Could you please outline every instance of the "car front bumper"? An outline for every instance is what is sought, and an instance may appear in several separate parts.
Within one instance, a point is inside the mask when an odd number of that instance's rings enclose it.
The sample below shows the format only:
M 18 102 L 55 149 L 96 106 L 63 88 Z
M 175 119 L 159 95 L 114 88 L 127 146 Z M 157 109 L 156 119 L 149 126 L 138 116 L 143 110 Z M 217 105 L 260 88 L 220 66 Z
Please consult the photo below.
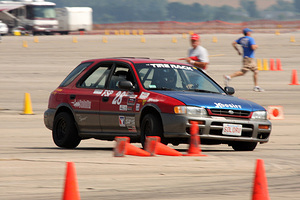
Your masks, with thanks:
M 47 109 L 44 113 L 44 123 L 47 128 L 51 130 L 52 130 L 53 127 L 53 123 L 55 115 L 56 109 Z
M 201 139 L 214 140 L 223 141 L 223 143 L 227 143 L 236 141 L 249 142 L 255 142 L 264 143 L 268 142 L 271 131 L 271 122 L 268 120 L 255 120 L 238 118 L 220 117 L 213 117 L 209 116 L 204 118 L 192 117 L 188 117 L 184 115 L 162 114 L 162 118 L 164 126 L 164 136 L 167 138 L 172 138 L 181 137 L 185 138 L 190 136 L 189 132 L 191 125 L 190 121 L 194 121 L 198 122 L 199 134 Z M 241 136 L 233 136 L 223 135 L 222 132 L 224 123 L 229 124 L 238 124 L 242 125 L 242 132 Z M 265 125 L 269 127 L 266 129 L 260 129 L 258 125 Z

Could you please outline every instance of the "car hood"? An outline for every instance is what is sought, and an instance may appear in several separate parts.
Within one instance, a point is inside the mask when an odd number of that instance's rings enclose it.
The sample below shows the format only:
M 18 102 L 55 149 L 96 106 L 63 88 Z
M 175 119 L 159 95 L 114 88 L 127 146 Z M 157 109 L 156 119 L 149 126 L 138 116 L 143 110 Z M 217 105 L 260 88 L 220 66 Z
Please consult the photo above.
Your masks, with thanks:
M 203 107 L 211 109 L 225 109 L 240 110 L 244 110 L 252 112 L 252 111 L 265 110 L 265 108 L 255 103 L 248 100 L 241 99 L 233 96 L 223 94 L 207 93 L 200 92 L 182 91 L 154 91 L 156 92 L 176 99 L 181 101 L 187 105 L 188 106 L 194 106 Z

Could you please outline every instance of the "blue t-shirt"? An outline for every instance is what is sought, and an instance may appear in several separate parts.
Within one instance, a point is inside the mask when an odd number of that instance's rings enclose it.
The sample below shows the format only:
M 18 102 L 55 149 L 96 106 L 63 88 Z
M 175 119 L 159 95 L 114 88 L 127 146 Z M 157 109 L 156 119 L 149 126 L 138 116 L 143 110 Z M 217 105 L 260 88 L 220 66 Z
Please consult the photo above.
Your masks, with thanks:
M 252 50 L 251 45 L 255 45 L 256 44 L 254 40 L 254 38 L 248 36 L 242 37 L 235 41 L 243 47 L 244 53 L 243 57 L 247 57 L 254 58 L 254 50 Z

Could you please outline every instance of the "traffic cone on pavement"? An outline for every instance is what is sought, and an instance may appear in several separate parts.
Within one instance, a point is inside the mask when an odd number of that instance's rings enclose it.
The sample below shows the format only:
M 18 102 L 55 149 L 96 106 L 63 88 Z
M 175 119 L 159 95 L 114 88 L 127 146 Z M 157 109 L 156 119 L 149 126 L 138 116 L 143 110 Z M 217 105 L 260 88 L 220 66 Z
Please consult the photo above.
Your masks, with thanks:
M 36 35 L 34 38 L 34 42 L 37 43 L 39 43 L 39 39 Z
M 297 72 L 298 71 L 294 69 L 292 72 L 292 74 L 291 83 L 288 85 L 300 85 L 298 82 Z
M 252 196 L 252 200 L 270 200 L 269 194 L 268 191 L 267 181 L 264 167 L 263 160 L 259 159 L 257 159 L 256 166 L 256 170 L 254 180 Z
M 102 37 L 102 41 L 103 43 L 107 43 L 108 42 L 107 37 L 103 36 L 105 37 Z
M 126 148 L 126 144 L 129 143 L 129 137 L 115 137 L 116 144 L 114 150 L 114 157 L 122 157 L 124 156 L 126 152 L 125 153 Z
M 126 149 L 125 153 L 126 155 L 141 156 L 150 156 L 150 153 L 144 150 L 133 145 L 129 143 L 126 143 Z
M 281 64 L 281 60 L 280 59 L 276 59 L 277 71 L 283 71 Z
M 72 42 L 74 43 L 78 43 L 77 37 L 73 36 L 73 38 Z
M 269 69 L 267 59 L 263 59 L 263 70 L 268 71 Z
M 73 162 L 67 162 L 66 176 L 65 183 L 64 191 L 63 196 L 63 200 L 80 200 L 80 197 L 78 187 L 77 179 L 76 175 L 75 166 Z
M 146 138 L 145 149 L 146 151 L 150 153 L 150 155 L 155 156 L 153 155 L 158 155 L 175 156 L 182 156 L 182 153 L 166 145 L 161 143 L 160 141 L 160 137 L 156 136 L 149 136 Z
M 23 42 L 23 46 L 24 48 L 28 48 L 28 44 L 27 41 L 24 40 Z
M 141 37 L 140 42 L 142 43 L 146 43 L 146 41 L 145 37 Z
M 33 114 L 31 100 L 30 95 L 29 93 L 25 93 L 24 102 L 24 107 L 22 115 L 23 114 L 27 114 L 31 115 Z
M 190 143 L 189 148 L 187 154 L 184 154 L 184 156 L 208 156 L 201 153 L 200 142 L 200 136 L 198 135 L 199 129 L 197 122 L 192 121 L 191 123 L 190 132 L 191 136 L 190 137 Z
M 155 150 L 157 142 L 160 142 L 160 137 L 156 136 L 148 136 L 147 138 L 146 136 L 145 146 L 145 150 L 150 153 L 151 156 L 155 156 L 156 155 Z
M 116 145 L 114 151 L 114 156 L 117 157 L 122 157 L 125 155 L 143 156 L 150 156 L 150 153 L 146 151 L 131 144 L 130 143 L 130 138 L 128 137 L 115 137 Z
M 257 59 L 257 66 L 258 70 L 260 70 L 261 72 L 262 68 L 262 63 L 261 59 Z
M 274 63 L 274 59 L 270 59 L 270 71 L 276 71 L 275 68 Z
M 172 43 L 177 43 L 177 38 L 175 37 L 172 38 Z
M 280 120 L 284 119 L 283 108 L 283 106 L 269 106 L 267 107 L 268 119 L 273 120 Z
M 219 42 L 218 41 L 217 37 L 213 37 L 213 38 L 212 42 L 215 43 Z

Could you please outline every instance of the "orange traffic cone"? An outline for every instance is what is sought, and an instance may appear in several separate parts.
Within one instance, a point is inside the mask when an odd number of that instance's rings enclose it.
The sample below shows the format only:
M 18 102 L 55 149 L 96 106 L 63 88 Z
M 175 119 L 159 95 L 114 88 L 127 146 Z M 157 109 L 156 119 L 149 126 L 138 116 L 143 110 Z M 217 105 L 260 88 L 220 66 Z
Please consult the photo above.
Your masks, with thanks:
M 252 196 L 252 200 L 270 200 L 269 194 L 268 191 L 267 181 L 264 167 L 263 160 L 259 159 L 257 159 L 255 176 L 254 178 L 254 182 Z
M 145 146 L 145 150 L 150 153 L 151 156 L 155 156 L 156 155 L 155 150 L 157 142 L 160 142 L 160 137 L 156 136 L 148 136 L 147 138 L 146 136 Z
M 299 85 L 297 75 L 297 71 L 294 69 L 293 68 L 292 74 L 291 83 L 288 85 Z
M 282 68 L 281 64 L 281 60 L 280 59 L 276 59 L 277 71 L 283 71 Z
M 128 137 L 115 137 L 116 145 L 116 146 L 114 150 L 114 156 L 117 157 L 122 157 L 125 155 L 143 156 L 150 156 L 150 153 L 131 144 L 130 143 L 130 138 Z
M 158 155 L 175 156 L 182 156 L 182 153 L 181 153 L 174 149 L 164 144 L 160 143 L 160 137 L 156 136 L 150 136 L 146 138 L 145 150 L 151 154 L 149 155 L 155 156 L 153 155 Z
M 67 162 L 66 176 L 65 183 L 64 191 L 63 196 L 63 200 L 80 200 L 80 197 L 78 187 L 77 179 L 76 175 L 75 166 L 73 162 Z
M 199 130 L 199 128 L 197 122 L 192 121 L 191 124 L 192 124 L 190 130 L 191 137 L 190 138 L 190 143 L 189 148 L 187 154 L 184 154 L 184 156 L 208 156 L 201 153 L 200 142 L 200 138 L 198 134 Z
M 284 119 L 283 108 L 282 106 L 268 106 L 267 110 L 268 114 L 268 119 L 273 120 L 275 120 Z
M 130 143 L 126 143 L 126 150 L 125 154 L 127 155 L 142 156 L 150 156 L 150 153 L 146 151 L 131 144 Z
M 114 157 L 122 157 L 124 156 L 126 152 L 125 153 L 126 148 L 126 144 L 129 143 L 129 137 L 115 137 L 116 145 L 114 149 Z
M 270 71 L 276 71 L 274 67 L 274 59 L 270 59 Z

